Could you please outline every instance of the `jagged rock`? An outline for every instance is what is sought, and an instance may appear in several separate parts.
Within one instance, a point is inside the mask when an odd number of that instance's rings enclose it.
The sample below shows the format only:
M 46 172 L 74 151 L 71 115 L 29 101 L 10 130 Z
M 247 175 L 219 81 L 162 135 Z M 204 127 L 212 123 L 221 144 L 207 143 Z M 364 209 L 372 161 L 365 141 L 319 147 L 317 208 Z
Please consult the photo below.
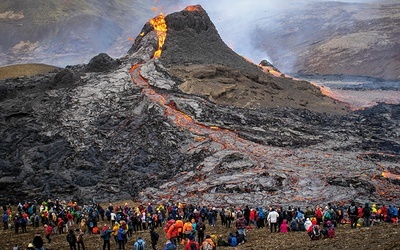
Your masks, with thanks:
M 108 55 L 105 53 L 100 53 L 100 54 L 92 58 L 88 64 L 85 68 L 85 71 L 90 72 L 99 72 L 112 71 L 118 67 L 120 63 L 119 59 L 116 60 L 112 58 Z

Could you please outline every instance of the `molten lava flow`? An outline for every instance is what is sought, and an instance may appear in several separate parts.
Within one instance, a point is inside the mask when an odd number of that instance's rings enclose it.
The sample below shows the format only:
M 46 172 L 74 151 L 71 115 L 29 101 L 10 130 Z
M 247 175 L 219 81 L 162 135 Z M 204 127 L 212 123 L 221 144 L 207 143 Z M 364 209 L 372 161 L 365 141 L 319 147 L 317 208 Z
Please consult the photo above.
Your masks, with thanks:
M 258 66 L 261 67 L 262 70 L 266 73 L 268 73 L 276 77 L 282 77 L 282 73 L 276 70 L 272 67 L 260 65 Z
M 393 174 L 389 172 L 382 172 L 382 176 L 385 178 L 390 179 L 395 179 L 400 180 L 400 175 Z
M 158 103 L 164 107 L 164 113 L 169 119 L 171 121 L 178 126 L 186 129 L 191 132 L 196 134 L 197 136 L 195 140 L 204 140 L 203 136 L 207 137 L 211 140 L 220 144 L 222 148 L 228 148 L 240 151 L 241 152 L 252 152 L 253 158 L 259 158 L 264 156 L 267 152 L 269 148 L 246 140 L 238 137 L 236 132 L 227 129 L 223 129 L 215 126 L 207 126 L 199 123 L 192 119 L 191 117 L 177 109 L 176 104 L 173 102 L 169 101 L 163 96 L 159 94 L 149 86 L 147 80 L 140 75 L 140 64 L 136 64 L 131 68 L 130 72 L 134 83 L 142 88 L 142 92 L 153 102 Z
M 194 6 L 189 6 L 184 9 L 187 11 L 199 11 L 200 9 L 198 5 L 192 5 Z
M 260 175 L 272 176 L 276 174 L 283 174 L 287 186 L 292 194 L 291 198 L 280 197 L 281 200 L 287 202 L 297 200 L 302 202 L 306 201 L 310 202 L 311 197 L 306 197 L 302 194 L 304 186 L 304 176 L 313 180 L 320 181 L 325 180 L 325 186 L 331 186 L 326 177 L 337 178 L 330 172 L 332 163 L 335 159 L 331 155 L 321 152 L 307 149 L 295 150 L 284 148 L 273 147 L 261 144 L 244 139 L 239 136 L 236 131 L 220 128 L 199 123 L 186 114 L 179 110 L 178 105 L 167 96 L 156 92 L 140 74 L 140 64 L 132 66 L 130 71 L 133 82 L 142 89 L 143 94 L 151 101 L 160 105 L 164 110 L 164 114 L 170 122 L 183 129 L 193 134 L 193 143 L 182 145 L 184 150 L 188 152 L 194 152 L 200 149 L 208 150 L 212 154 L 217 154 L 223 150 L 241 153 L 245 158 L 254 162 L 255 168 L 251 169 L 244 167 L 241 171 L 245 176 L 248 170 L 255 171 L 259 171 Z M 376 193 L 389 200 L 400 198 L 398 187 L 395 183 L 400 177 L 383 171 L 382 176 L 386 178 L 391 178 L 396 181 L 388 181 L 383 178 L 370 179 L 376 190 Z M 209 186 L 197 188 L 194 192 L 188 192 L 187 196 L 198 195 L 207 191 Z M 202 173 L 202 168 L 207 166 L 199 165 L 196 168 L 196 173 L 195 180 L 200 180 L 205 177 Z M 343 172 L 348 172 L 348 164 L 335 165 L 336 171 Z M 368 172 L 370 169 L 370 164 L 362 165 L 359 166 L 359 172 Z M 167 193 L 174 194 L 176 190 L 167 188 Z M 183 177 L 188 173 L 179 173 L 177 178 Z M 217 172 L 225 170 L 216 167 Z M 319 199 L 313 195 L 313 202 Z M 187 181 L 193 182 L 195 179 L 189 178 Z M 188 182 L 182 182 L 182 185 L 189 185 Z M 319 164 L 317 169 L 314 162 Z M 320 197 L 321 201 L 327 197 Z M 366 177 L 356 177 L 361 179 Z M 165 194 L 167 199 L 169 194 Z M 164 197 L 159 196 L 160 199 Z
M 167 28 L 166 21 L 165 23 L 165 18 L 163 14 L 160 14 L 154 18 L 149 20 L 150 24 L 152 25 L 154 29 L 157 33 L 158 43 L 158 47 L 154 54 L 153 58 L 158 58 L 160 57 L 162 52 L 162 48 L 164 44 L 166 36 Z

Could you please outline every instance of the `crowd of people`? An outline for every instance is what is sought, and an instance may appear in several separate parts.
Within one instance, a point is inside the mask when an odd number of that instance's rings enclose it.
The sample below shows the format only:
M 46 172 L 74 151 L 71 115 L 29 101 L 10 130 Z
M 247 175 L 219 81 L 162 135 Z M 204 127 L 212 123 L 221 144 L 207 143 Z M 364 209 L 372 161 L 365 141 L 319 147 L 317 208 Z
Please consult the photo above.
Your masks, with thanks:
M 159 236 L 157 228 L 162 228 L 168 240 L 163 247 L 164 250 L 171 250 L 176 249 L 178 245 L 183 245 L 185 250 L 209 250 L 214 249 L 218 246 L 236 246 L 248 242 L 246 231 L 250 228 L 263 228 L 268 227 L 270 233 L 287 233 L 293 231 L 305 231 L 312 241 L 326 237 L 335 238 L 335 228 L 340 224 L 349 223 L 351 228 L 368 227 L 376 223 L 385 222 L 398 223 L 398 207 L 372 204 L 366 203 L 362 206 L 357 205 L 353 202 L 346 207 L 329 204 L 325 206 L 307 207 L 303 210 L 299 207 L 295 208 L 290 206 L 286 210 L 282 207 L 233 207 L 233 206 L 217 208 L 210 206 L 199 206 L 181 203 L 171 203 L 154 206 L 150 204 L 134 206 L 114 206 L 110 204 L 104 208 L 98 204 L 80 206 L 75 202 L 68 202 L 57 200 L 48 200 L 39 204 L 32 202 L 19 203 L 14 212 L 11 205 L 4 205 L 3 224 L 5 230 L 14 230 L 14 234 L 25 233 L 32 228 L 36 230 L 43 227 L 46 243 L 51 243 L 53 234 L 65 234 L 65 238 L 71 249 L 85 250 L 84 235 L 89 234 L 98 234 L 103 241 L 102 250 L 110 249 L 113 241 L 121 249 L 131 248 L 127 246 L 128 239 L 136 232 L 147 230 L 150 232 L 150 241 L 148 245 L 140 236 L 133 246 L 135 250 L 157 249 Z M 217 223 L 232 230 L 229 235 L 206 234 L 206 227 L 215 227 Z M 44 249 L 44 241 L 40 230 L 26 249 Z

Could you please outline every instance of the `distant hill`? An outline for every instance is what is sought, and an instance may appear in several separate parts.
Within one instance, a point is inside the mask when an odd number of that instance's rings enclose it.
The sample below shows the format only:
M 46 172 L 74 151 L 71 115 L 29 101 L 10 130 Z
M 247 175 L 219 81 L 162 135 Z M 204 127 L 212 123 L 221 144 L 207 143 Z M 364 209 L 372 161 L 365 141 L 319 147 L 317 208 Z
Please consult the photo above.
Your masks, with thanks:
M 268 53 L 276 67 L 285 72 L 300 72 L 305 73 L 359 75 L 400 80 L 400 2 L 383 4 L 379 3 L 344 3 L 336 2 L 305 4 L 299 9 L 283 11 L 274 16 L 267 16 L 258 22 L 251 35 L 255 47 Z
M 16 65 L 12 65 L 8 66 L 0 67 L 0 80 L 8 78 L 12 78 L 22 76 L 30 76 L 40 74 L 44 74 L 54 70 L 58 68 L 57 67 L 49 65 L 41 64 L 20 64 Z

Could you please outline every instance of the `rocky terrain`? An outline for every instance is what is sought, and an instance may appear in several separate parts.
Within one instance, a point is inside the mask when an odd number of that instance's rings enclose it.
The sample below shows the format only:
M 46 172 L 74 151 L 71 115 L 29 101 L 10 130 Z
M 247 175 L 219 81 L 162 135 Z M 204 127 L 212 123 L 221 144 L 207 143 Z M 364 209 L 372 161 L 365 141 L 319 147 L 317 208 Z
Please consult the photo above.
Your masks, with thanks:
M 71 66 L 43 75 L 2 80 L 0 84 L 1 117 L 0 122 L 0 172 L 1 202 L 14 202 L 27 199 L 39 200 L 54 196 L 83 202 L 134 199 L 145 201 L 166 201 L 203 202 L 215 204 L 319 204 L 328 202 L 343 203 L 350 201 L 398 204 L 399 198 L 400 106 L 384 104 L 355 112 L 348 110 L 346 106 L 323 95 L 319 89 L 306 82 L 264 73 L 262 69 L 238 56 L 223 43 L 215 27 L 200 5 L 165 16 L 168 30 L 160 59 L 152 58 L 157 46 L 157 32 L 147 22 L 126 57 L 115 59 L 100 53 L 87 64 Z

